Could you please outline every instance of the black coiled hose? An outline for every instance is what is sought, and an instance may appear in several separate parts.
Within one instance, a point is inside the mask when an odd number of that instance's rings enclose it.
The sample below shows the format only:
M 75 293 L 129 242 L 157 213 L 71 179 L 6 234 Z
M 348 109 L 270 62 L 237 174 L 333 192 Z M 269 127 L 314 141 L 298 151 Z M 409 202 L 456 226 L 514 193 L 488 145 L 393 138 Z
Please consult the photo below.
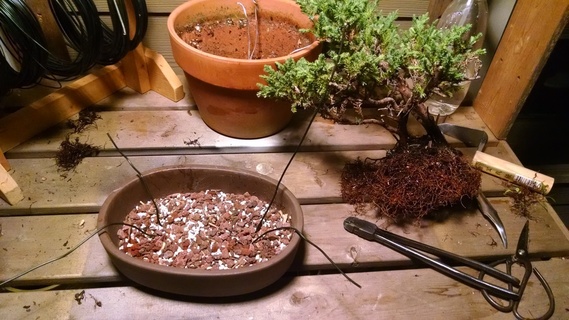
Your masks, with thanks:
M 131 0 L 128 4 L 123 0 L 107 0 L 111 21 L 111 28 L 101 20 L 93 0 L 48 0 L 51 10 L 64 38 L 73 59 L 58 56 L 47 49 L 47 42 L 40 25 L 32 11 L 23 0 L 0 0 L 0 96 L 4 95 L 12 89 L 29 87 L 39 82 L 41 78 L 48 78 L 59 81 L 71 79 L 83 74 L 96 64 L 107 65 L 117 63 L 130 51 L 139 45 L 146 34 L 148 22 L 148 14 L 145 0 Z M 129 21 L 127 6 L 131 3 L 134 21 Z M 135 28 L 131 36 L 131 26 Z
M 64 79 L 68 80 L 84 73 L 95 65 L 98 57 L 99 46 L 102 38 L 102 28 L 100 19 L 98 18 L 97 9 L 92 0 L 49 0 L 50 7 L 53 15 L 69 48 L 74 51 L 74 58 L 71 60 L 59 57 L 53 53 L 49 55 L 47 70 L 51 73 Z
M 131 50 L 137 47 L 145 35 L 147 28 L 147 16 L 146 0 L 133 0 L 132 3 L 135 21 L 135 31 L 133 37 L 130 36 L 130 27 L 125 0 L 107 0 L 111 20 L 112 28 L 107 25 L 103 22 L 103 42 L 100 56 L 97 62 L 104 65 L 114 64 L 119 61 Z
M 46 65 L 48 58 L 47 52 L 41 48 L 46 46 L 46 40 L 39 24 L 34 15 L 23 0 L 12 0 L 10 1 L 0 1 L 0 29 L 2 33 L 0 36 L 1 44 L 0 70 L 1 74 L 0 79 L 0 94 L 4 94 L 14 88 L 24 88 L 35 84 L 44 73 L 44 66 Z

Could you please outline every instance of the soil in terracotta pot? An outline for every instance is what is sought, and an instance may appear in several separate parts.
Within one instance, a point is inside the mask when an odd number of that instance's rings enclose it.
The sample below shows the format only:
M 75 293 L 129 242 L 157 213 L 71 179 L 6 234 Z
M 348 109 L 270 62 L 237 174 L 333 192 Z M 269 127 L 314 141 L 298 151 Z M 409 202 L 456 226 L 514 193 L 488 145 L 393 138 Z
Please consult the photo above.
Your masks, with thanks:
M 227 18 L 202 22 L 185 26 L 176 32 L 188 44 L 205 52 L 224 57 L 240 59 L 247 59 L 250 51 L 252 59 L 261 59 L 274 58 L 288 55 L 296 49 L 308 46 L 312 41 L 304 34 L 299 31 L 299 27 L 283 17 L 258 16 L 258 23 L 252 14 L 248 19 L 242 18 Z M 254 44 L 258 26 L 258 44 Z
M 292 235 L 291 230 L 281 230 L 270 233 L 262 239 L 253 243 L 257 235 L 255 229 L 269 204 L 248 193 L 240 194 L 225 193 L 218 190 L 210 190 L 196 193 L 173 194 L 156 201 L 160 211 L 161 226 L 158 222 L 152 202 L 142 203 L 134 208 L 127 216 L 124 222 L 139 227 L 152 237 L 146 235 L 134 228 L 125 225 L 118 231 L 119 241 L 119 249 L 132 256 L 151 263 L 182 268 L 214 270 L 231 269 L 252 265 L 265 261 L 278 254 L 287 246 Z M 290 226 L 290 217 L 272 206 L 264 221 L 259 234 L 271 229 Z

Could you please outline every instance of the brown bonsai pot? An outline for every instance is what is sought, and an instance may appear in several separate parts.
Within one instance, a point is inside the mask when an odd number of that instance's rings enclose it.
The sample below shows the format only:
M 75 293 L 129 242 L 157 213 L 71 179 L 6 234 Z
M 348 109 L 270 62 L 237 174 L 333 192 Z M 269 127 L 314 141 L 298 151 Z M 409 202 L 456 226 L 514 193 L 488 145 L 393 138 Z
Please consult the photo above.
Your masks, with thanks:
M 284 128 L 292 118 L 290 103 L 256 97 L 258 89 L 257 83 L 265 83 L 260 77 L 264 73 L 263 69 L 265 65 L 274 66 L 276 62 L 283 62 L 289 58 L 297 59 L 304 57 L 309 60 L 316 59 L 321 50 L 321 45 L 315 40 L 313 35 L 308 35 L 313 42 L 310 46 L 291 55 L 268 59 L 240 59 L 223 57 L 207 53 L 190 46 L 176 33 L 186 25 L 202 21 L 208 17 L 221 19 L 228 16 L 243 17 L 242 9 L 235 0 L 191 0 L 177 7 L 169 16 L 167 24 L 173 53 L 176 63 L 184 70 L 192 96 L 196 103 L 202 118 L 209 127 L 222 134 L 237 138 L 259 138 L 273 134 Z M 257 1 L 259 16 L 268 19 L 272 16 L 285 18 L 302 28 L 310 28 L 312 24 L 311 20 L 301 12 L 300 8 L 293 0 L 272 0 L 270 1 Z M 255 11 L 251 0 L 243 2 L 249 12 Z
M 219 270 L 203 270 L 173 267 L 155 264 L 132 257 L 119 250 L 117 232 L 121 225 L 112 225 L 99 234 L 100 241 L 118 270 L 128 278 L 144 286 L 166 292 L 185 295 L 209 297 L 231 296 L 245 294 L 264 288 L 277 280 L 288 270 L 294 259 L 300 243 L 300 238 L 297 234 L 293 235 L 288 245 L 277 255 L 264 262 L 235 269 Z M 259 174 L 225 167 L 200 165 L 159 168 L 144 174 L 143 178 L 155 198 L 163 197 L 174 193 L 197 192 L 212 189 L 219 189 L 225 192 L 242 193 L 248 192 L 268 202 L 275 191 L 277 181 Z M 113 223 L 122 223 L 131 209 L 142 201 L 151 200 L 140 180 L 136 178 L 111 193 L 101 207 L 98 218 L 98 228 Z M 299 230 L 303 229 L 303 216 L 301 208 L 296 198 L 286 187 L 280 185 L 274 205 L 280 207 L 291 216 L 291 225 Z

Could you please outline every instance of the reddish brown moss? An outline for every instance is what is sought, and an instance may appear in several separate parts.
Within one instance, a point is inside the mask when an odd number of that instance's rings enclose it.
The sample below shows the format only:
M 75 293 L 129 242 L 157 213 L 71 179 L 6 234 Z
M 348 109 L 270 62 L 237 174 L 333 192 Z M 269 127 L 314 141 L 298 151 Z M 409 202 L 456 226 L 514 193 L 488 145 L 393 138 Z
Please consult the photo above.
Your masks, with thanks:
M 368 158 L 364 161 L 359 159 L 346 165 L 343 171 L 341 183 L 343 199 L 359 208 L 365 204 L 371 204 L 376 209 L 379 216 L 386 216 L 399 223 L 415 221 L 437 210 L 461 203 L 468 198 L 473 198 L 478 192 L 481 181 L 481 175 L 464 160 L 460 152 L 449 147 L 409 147 L 389 153 L 385 158 L 373 160 Z
M 55 158 L 57 166 L 62 170 L 69 171 L 75 168 L 85 157 L 96 156 L 100 152 L 100 148 L 95 146 L 79 142 L 79 138 L 78 137 L 73 141 L 70 140 L 68 135 L 65 140 L 61 144 Z

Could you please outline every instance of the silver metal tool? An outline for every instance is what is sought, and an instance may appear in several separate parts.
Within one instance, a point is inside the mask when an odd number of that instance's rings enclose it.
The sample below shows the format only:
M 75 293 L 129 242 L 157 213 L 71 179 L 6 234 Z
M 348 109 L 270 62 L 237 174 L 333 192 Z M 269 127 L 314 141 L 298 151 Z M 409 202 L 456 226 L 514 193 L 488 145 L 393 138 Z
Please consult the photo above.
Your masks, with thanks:
M 459 140 L 469 147 L 477 147 L 477 151 L 483 151 L 488 140 L 488 136 L 485 131 L 455 125 L 448 123 L 440 123 L 439 127 L 442 133 L 455 138 Z M 507 248 L 507 238 L 504 226 L 497 212 L 480 189 L 476 197 L 478 206 L 481 212 L 492 224 L 497 231 L 505 248 Z
M 457 281 L 479 290 L 484 290 L 493 296 L 508 300 L 512 300 L 516 301 L 520 299 L 519 294 L 509 289 L 504 288 L 482 280 L 461 271 L 441 261 L 452 262 L 454 264 L 465 265 L 479 271 L 484 271 L 484 274 L 491 276 L 514 287 L 519 287 L 520 280 L 511 275 L 477 261 L 460 256 L 395 234 L 379 228 L 374 224 L 368 221 L 354 217 L 349 217 L 344 220 L 344 226 L 345 230 L 370 241 L 375 241 L 387 247 L 408 257 L 426 264 L 435 270 Z M 434 255 L 440 259 L 435 259 L 425 254 L 426 253 Z
M 367 240 L 377 242 L 414 260 L 422 262 L 437 271 L 453 279 L 480 291 L 484 297 L 493 307 L 502 312 L 513 312 L 516 319 L 527 319 L 518 312 L 518 308 L 529 279 L 534 273 L 547 294 L 549 305 L 548 310 L 540 317 L 535 319 L 548 319 L 552 316 L 555 309 L 555 300 L 551 289 L 547 282 L 537 269 L 533 268 L 529 256 L 528 246 L 529 238 L 529 222 L 526 223 L 520 235 L 516 250 L 512 256 L 490 264 L 486 264 L 410 239 L 403 237 L 377 227 L 374 223 L 355 217 L 348 217 L 343 221 L 345 230 Z M 447 263 L 466 266 L 478 271 L 480 276 L 474 277 L 453 267 Z M 519 265 L 526 269 L 521 281 L 512 275 L 512 265 Z M 494 267 L 502 263 L 506 264 L 506 273 Z M 492 283 L 484 281 L 485 276 L 494 278 Z M 497 285 L 498 280 L 504 283 L 506 287 Z M 503 304 L 496 299 L 504 299 L 508 304 Z
M 555 301 L 553 293 L 549 285 L 545 279 L 537 269 L 533 268 L 529 255 L 528 245 L 529 241 L 529 221 L 526 221 L 519 238 L 515 253 L 510 257 L 490 264 L 490 266 L 495 267 L 500 264 L 504 263 L 508 274 L 512 274 L 512 266 L 517 264 L 525 269 L 524 274 L 517 292 L 521 298 L 527 285 L 531 275 L 535 274 L 547 295 L 549 303 L 549 307 L 545 314 L 535 319 L 548 319 L 553 315 L 555 308 Z M 520 302 L 520 300 L 508 300 L 506 305 L 499 302 L 486 290 L 482 290 L 483 296 L 493 307 L 502 312 L 508 313 L 512 311 L 516 319 L 528 319 L 520 314 L 518 310 Z M 479 279 L 483 280 L 485 275 L 485 271 L 480 271 Z M 512 291 L 512 286 L 508 288 Z

